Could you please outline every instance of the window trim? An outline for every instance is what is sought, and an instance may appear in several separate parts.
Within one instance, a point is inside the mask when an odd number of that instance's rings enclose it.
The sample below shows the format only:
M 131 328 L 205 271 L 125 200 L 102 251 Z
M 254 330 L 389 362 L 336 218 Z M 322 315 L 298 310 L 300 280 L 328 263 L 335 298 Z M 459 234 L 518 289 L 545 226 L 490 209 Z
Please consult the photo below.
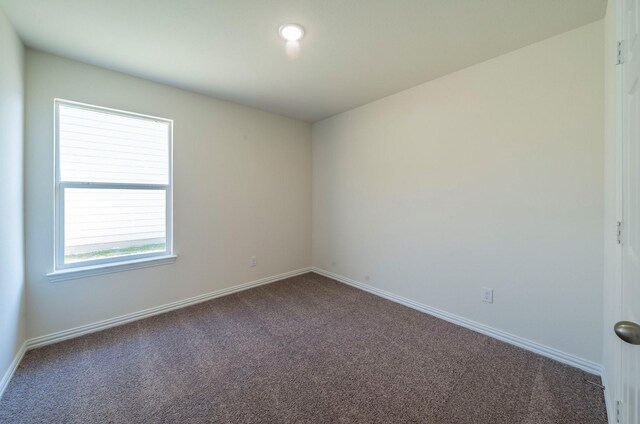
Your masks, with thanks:
M 173 255 L 157 256 L 140 259 L 123 261 L 99 265 L 87 266 L 58 270 L 47 274 L 49 282 L 55 282 L 83 278 L 92 276 L 119 272 L 163 265 L 173 263 L 177 260 L 177 255 Z
M 85 276 L 162 264 L 175 261 L 175 257 L 173 249 L 173 120 L 82 103 L 78 102 L 55 98 L 54 105 L 54 244 L 53 272 L 48 274 L 50 281 L 58 281 L 62 279 L 78 278 Z M 85 182 L 61 182 L 60 158 L 59 109 L 61 105 L 120 116 L 131 117 L 157 122 L 168 123 L 168 184 L 123 183 Z M 164 251 L 84 261 L 64 264 L 64 244 L 64 196 L 67 188 L 165 190 L 165 213 L 166 225 L 165 229 L 166 247 Z

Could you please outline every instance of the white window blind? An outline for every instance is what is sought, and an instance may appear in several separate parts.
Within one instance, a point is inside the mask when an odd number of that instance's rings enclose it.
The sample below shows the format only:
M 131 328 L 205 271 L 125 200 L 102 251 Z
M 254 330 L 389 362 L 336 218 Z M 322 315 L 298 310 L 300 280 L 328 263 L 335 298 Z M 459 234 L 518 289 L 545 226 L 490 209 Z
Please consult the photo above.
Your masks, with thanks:
M 171 253 L 171 146 L 172 122 L 168 120 L 58 100 L 56 104 L 56 128 L 57 156 L 56 198 L 58 206 L 56 256 L 56 269 L 152 257 Z

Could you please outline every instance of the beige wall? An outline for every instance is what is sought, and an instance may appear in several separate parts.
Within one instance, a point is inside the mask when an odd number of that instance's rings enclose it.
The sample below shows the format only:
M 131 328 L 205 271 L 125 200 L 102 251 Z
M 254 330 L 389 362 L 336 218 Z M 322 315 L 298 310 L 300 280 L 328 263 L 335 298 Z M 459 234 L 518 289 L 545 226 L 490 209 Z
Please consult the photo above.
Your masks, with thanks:
M 0 201 L 0 392 L 7 371 L 24 341 L 26 332 L 25 313 L 24 241 L 23 208 L 23 127 L 24 72 L 23 61 L 24 47 L 4 14 L 0 9 Z
M 603 251 L 603 22 L 597 22 L 355 109 L 312 125 L 313 175 L 313 266 L 362 282 L 370 275 L 370 285 L 598 363 L 601 359 Z M 480 301 L 480 289 L 484 286 L 495 289 L 495 304 Z
M 310 124 L 173 88 L 35 51 L 27 50 L 26 196 L 28 307 L 29 337 L 35 337 L 160 305 L 250 281 L 310 266 L 311 170 Z M 174 239 L 178 259 L 175 264 L 50 284 L 45 275 L 53 269 L 53 101 L 55 97 L 173 119 L 174 124 Z M 258 257 L 258 267 L 249 268 L 249 258 L 254 255 Z

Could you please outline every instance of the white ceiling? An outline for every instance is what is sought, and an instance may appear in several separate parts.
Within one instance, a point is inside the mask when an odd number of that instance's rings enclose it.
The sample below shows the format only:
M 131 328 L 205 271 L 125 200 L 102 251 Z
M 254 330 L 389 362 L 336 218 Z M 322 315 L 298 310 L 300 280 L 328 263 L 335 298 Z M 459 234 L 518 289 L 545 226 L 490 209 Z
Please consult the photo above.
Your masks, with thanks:
M 0 0 L 0 6 L 7 14 L 27 46 L 66 57 L 312 122 L 352 108 L 602 18 L 607 0 Z M 306 33 L 299 58 L 288 59 L 277 31 L 279 24 L 293 21 L 304 26 Z

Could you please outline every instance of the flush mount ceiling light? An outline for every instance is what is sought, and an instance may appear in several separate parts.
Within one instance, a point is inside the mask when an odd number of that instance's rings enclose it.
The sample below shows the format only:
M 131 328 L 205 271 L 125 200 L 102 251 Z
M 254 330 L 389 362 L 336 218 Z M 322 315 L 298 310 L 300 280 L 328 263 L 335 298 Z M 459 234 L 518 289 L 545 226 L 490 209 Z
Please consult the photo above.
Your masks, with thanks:
M 299 41 L 303 38 L 304 34 L 304 30 L 301 25 L 295 24 L 282 24 L 279 29 L 279 33 L 282 38 L 290 42 L 295 42 Z

